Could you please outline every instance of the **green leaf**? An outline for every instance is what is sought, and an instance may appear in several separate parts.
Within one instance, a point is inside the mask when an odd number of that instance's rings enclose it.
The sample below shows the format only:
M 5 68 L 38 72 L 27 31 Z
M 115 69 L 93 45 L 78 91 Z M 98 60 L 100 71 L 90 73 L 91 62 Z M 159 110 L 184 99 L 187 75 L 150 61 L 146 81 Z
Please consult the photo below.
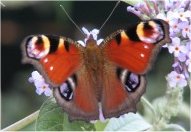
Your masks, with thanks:
M 84 122 L 85 121 L 75 121 L 71 122 L 68 120 L 68 116 L 56 103 L 54 98 L 51 98 L 44 102 L 44 103 L 40 109 L 40 112 L 38 118 L 36 122 L 36 130 L 39 131 L 86 131 L 95 130 L 95 128 L 93 124 Z
M 107 120 L 103 122 L 102 122 L 98 120 L 95 124 L 96 131 L 103 131 L 106 126 L 108 122 Z
M 139 114 L 129 113 L 127 114 L 126 114 L 118 118 L 111 118 L 105 129 L 107 131 L 143 131 L 148 129 L 151 128 L 151 125 L 144 120 Z

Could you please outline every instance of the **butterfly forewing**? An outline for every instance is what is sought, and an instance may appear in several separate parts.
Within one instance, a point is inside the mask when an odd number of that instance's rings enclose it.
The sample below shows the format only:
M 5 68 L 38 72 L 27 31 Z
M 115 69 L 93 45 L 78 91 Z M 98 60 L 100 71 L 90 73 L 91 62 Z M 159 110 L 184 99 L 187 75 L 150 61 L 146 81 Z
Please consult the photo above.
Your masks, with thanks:
M 143 74 L 147 72 L 151 67 L 151 65 L 155 59 L 157 54 L 159 50 L 165 43 L 170 42 L 168 27 L 167 23 L 161 20 L 151 20 L 147 22 L 141 22 L 135 25 L 130 27 L 126 30 L 121 30 L 113 34 L 105 40 L 104 44 L 102 45 L 105 55 L 107 59 L 113 62 L 117 65 L 137 74 Z
M 23 62 L 32 64 L 42 73 L 44 78 L 45 77 L 47 82 L 51 83 L 51 85 L 56 86 L 58 86 L 62 84 L 71 74 L 77 70 L 82 62 L 81 55 L 81 49 L 82 47 L 72 40 L 57 36 L 41 35 L 37 35 L 35 36 L 30 36 L 28 37 L 24 40 L 22 50 L 23 48 Z

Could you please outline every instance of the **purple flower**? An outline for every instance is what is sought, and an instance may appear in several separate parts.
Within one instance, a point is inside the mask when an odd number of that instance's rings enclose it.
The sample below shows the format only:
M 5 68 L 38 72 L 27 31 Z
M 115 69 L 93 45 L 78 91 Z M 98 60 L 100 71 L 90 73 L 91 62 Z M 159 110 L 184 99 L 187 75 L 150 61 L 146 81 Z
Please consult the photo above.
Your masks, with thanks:
M 174 53 L 174 56 L 177 57 L 181 54 L 179 53 L 187 53 L 187 51 L 186 46 L 180 44 L 180 38 L 176 37 L 174 38 L 172 38 L 172 45 L 170 45 L 168 46 L 169 50 L 169 51 L 171 54 Z
M 183 21 L 185 22 L 182 22 L 179 24 L 181 29 L 182 29 L 182 35 L 185 39 L 187 36 L 190 40 L 191 38 L 191 23 L 190 25 L 188 21 Z
M 179 74 L 175 71 L 172 71 L 172 72 L 168 74 L 166 79 L 167 79 L 168 82 L 170 87 L 180 87 L 181 88 L 186 86 L 187 84 L 187 82 L 184 75 L 183 74 Z
M 178 60 L 181 62 L 185 62 L 186 60 L 186 54 L 182 53 L 181 52 L 178 56 Z
M 171 22 L 172 19 L 174 19 L 173 15 L 175 14 L 171 11 L 170 11 L 168 12 L 166 13 L 168 14 L 160 13 L 157 15 L 156 14 L 156 18 L 161 19 L 167 22 Z
M 175 12 L 174 16 L 175 15 L 174 17 L 181 20 L 182 21 L 188 21 L 187 17 L 188 18 L 191 17 L 191 11 L 187 10 L 188 11 L 184 11 L 184 8 L 182 8 L 177 11 L 179 12 Z
M 132 12 L 138 16 L 141 16 L 141 12 L 130 6 L 128 6 L 127 9 L 127 11 Z
M 177 19 L 173 19 L 169 21 L 169 24 L 171 28 L 170 29 L 170 36 L 173 37 L 177 35 L 180 31 L 181 30 L 179 20 Z
M 30 78 L 29 77 L 29 82 L 34 83 L 34 84 L 36 88 L 36 92 L 38 95 L 42 95 L 43 93 L 47 96 L 51 96 L 52 94 L 52 90 L 50 88 L 49 84 L 46 83 L 44 79 L 37 71 L 33 71 Z

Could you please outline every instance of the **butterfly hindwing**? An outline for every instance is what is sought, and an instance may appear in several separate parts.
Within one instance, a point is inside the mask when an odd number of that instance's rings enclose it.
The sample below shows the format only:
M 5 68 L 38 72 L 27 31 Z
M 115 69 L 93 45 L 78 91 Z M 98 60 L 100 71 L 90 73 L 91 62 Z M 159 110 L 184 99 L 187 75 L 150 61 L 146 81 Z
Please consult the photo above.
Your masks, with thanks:
M 144 76 L 131 73 L 131 72 L 125 69 L 122 69 L 117 67 L 113 64 L 107 64 L 107 70 L 105 70 L 104 78 L 103 83 L 104 81 L 102 95 L 102 101 L 101 99 L 102 104 L 103 114 L 105 118 L 116 117 L 118 117 L 123 114 L 130 112 L 136 112 L 136 104 L 139 100 L 142 94 L 144 93 L 145 89 L 146 81 Z
M 80 119 L 86 121 L 95 120 L 99 118 L 98 103 L 94 89 L 95 89 L 96 85 L 93 85 L 91 77 L 88 76 L 88 71 L 87 73 L 86 67 L 82 66 L 74 75 L 77 77 L 75 79 L 71 77 L 65 82 L 65 85 L 67 85 L 67 87 L 72 87 L 72 94 L 71 100 L 67 100 L 67 99 L 63 97 L 64 93 L 65 92 L 61 92 L 61 87 L 55 88 L 54 89 L 54 96 L 56 99 L 58 103 L 63 109 L 65 111 L 69 114 L 69 119 L 72 120 Z M 72 78 L 74 85 L 70 83 Z

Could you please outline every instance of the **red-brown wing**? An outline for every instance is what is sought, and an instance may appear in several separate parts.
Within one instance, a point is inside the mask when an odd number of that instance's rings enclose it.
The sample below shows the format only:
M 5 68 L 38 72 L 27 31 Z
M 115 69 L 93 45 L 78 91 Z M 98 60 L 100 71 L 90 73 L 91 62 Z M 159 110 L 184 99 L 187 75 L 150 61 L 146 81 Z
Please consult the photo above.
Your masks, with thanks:
M 87 74 L 88 74 L 83 64 L 82 51 L 83 53 L 84 48 L 72 40 L 61 37 L 55 36 L 37 35 L 35 36 L 30 36 L 25 39 L 22 46 L 23 54 L 23 62 L 33 64 L 41 73 L 48 83 L 49 83 L 54 87 L 53 89 L 55 98 L 58 104 L 68 113 L 71 120 L 78 119 L 82 119 L 87 121 L 92 120 L 98 119 L 99 115 L 98 107 L 98 103 L 96 99 L 96 95 L 94 94 L 91 81 Z
M 106 68 L 103 79 L 103 80 L 102 101 L 101 99 L 103 114 L 105 118 L 115 117 L 119 117 L 119 116 L 129 112 L 136 112 L 136 105 L 145 91 L 146 85 L 146 81 L 144 75 L 139 75 L 132 73 L 128 70 L 117 67 L 115 64 L 111 63 L 106 63 Z
M 25 39 L 22 46 L 23 52 L 23 62 L 33 64 L 41 73 L 46 80 L 48 82 L 53 86 L 58 86 L 62 84 L 67 78 L 77 70 L 82 62 L 80 48 L 82 47 L 72 40 L 61 37 L 55 36 L 37 35 L 35 36 L 30 36 Z
M 145 22 L 141 22 L 135 25 L 130 27 L 126 30 L 121 30 L 113 34 L 105 40 L 104 44 L 100 46 L 103 46 L 105 55 L 106 55 L 107 59 L 113 62 L 117 65 L 137 74 L 143 74 L 147 72 L 151 67 L 151 65 L 155 59 L 158 52 L 161 47 L 166 43 L 170 42 L 169 33 L 169 28 L 167 23 L 161 20 L 152 20 Z
M 100 119 L 99 118 L 99 112 L 98 101 L 96 97 L 95 89 L 96 85 L 93 85 L 93 76 L 89 76 L 89 74 L 85 66 L 82 66 L 75 74 L 75 79 L 73 79 L 74 86 L 73 87 L 73 97 L 72 99 L 68 101 L 64 98 L 63 99 L 63 94 L 64 93 L 60 92 L 60 87 L 55 89 L 54 90 L 54 95 L 59 105 L 69 114 L 69 118 L 70 120 L 74 120 L 78 119 L 87 121 Z
M 144 75 L 151 67 L 151 65 L 155 59 L 158 52 L 162 45 L 170 41 L 168 24 L 161 20 L 152 20 L 140 23 L 128 28 L 127 30 L 121 30 L 113 34 L 104 41 L 102 45 L 100 45 L 106 58 L 105 70 L 103 82 L 102 99 L 102 103 L 103 113 L 105 117 L 119 116 L 130 111 L 135 112 L 136 110 L 136 104 L 145 91 L 146 81 Z

